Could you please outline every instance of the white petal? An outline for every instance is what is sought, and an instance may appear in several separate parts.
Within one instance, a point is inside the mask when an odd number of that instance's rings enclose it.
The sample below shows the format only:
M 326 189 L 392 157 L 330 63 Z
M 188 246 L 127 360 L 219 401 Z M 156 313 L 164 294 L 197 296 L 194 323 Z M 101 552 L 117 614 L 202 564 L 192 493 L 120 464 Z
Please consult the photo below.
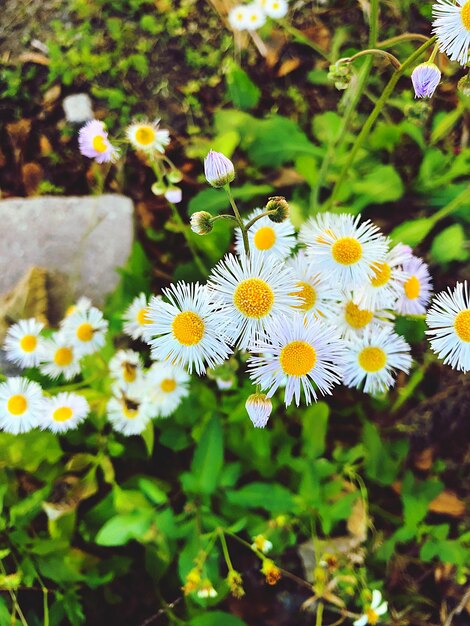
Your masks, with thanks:
M 387 602 L 383 602 L 380 606 L 375 609 L 375 612 L 380 616 L 386 613 L 388 609 L 388 604 Z
M 378 590 L 373 590 L 372 595 L 372 597 L 371 608 L 375 610 L 380 604 L 382 601 L 382 595 L 380 591 Z
M 369 622 L 368 621 L 367 615 L 363 615 L 362 617 L 358 619 L 353 622 L 353 626 L 367 626 L 365 625 Z

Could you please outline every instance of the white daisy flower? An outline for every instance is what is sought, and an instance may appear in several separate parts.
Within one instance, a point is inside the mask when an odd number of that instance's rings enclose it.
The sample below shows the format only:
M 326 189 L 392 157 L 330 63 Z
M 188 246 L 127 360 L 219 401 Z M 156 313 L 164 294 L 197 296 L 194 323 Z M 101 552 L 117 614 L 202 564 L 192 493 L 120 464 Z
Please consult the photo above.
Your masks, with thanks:
M 410 260 L 403 265 L 404 278 L 403 289 L 397 303 L 397 308 L 398 312 L 404 315 L 417 315 L 426 313 L 426 308 L 430 300 L 432 291 L 432 283 L 427 264 L 422 261 L 422 259 L 413 256 Z
M 122 393 L 117 397 L 113 397 L 108 401 L 107 408 L 108 418 L 114 429 L 126 436 L 141 434 L 145 429 L 151 417 L 151 404 L 143 398 L 143 388 L 139 389 L 133 388 L 132 392 Z
M 367 609 L 365 613 L 358 619 L 353 622 L 353 626 L 366 626 L 368 623 L 374 626 L 380 621 L 380 617 L 386 613 L 388 609 L 388 604 L 386 601 L 382 602 L 382 594 L 377 590 L 373 590 L 372 595 L 372 601 L 370 605 Z
M 294 398 L 297 406 L 299 406 L 302 388 L 307 404 L 317 400 L 317 391 L 323 395 L 330 394 L 333 386 L 341 382 L 343 356 L 344 350 L 337 336 L 332 328 L 310 316 L 305 318 L 299 315 L 292 315 L 288 318 L 283 316 L 270 320 L 266 325 L 265 331 L 251 348 L 252 352 L 260 353 L 260 356 L 251 356 L 248 362 L 251 379 L 264 390 L 268 390 L 267 396 L 271 398 L 280 385 L 285 381 L 285 403 L 288 407 Z
M 157 410 L 152 416 L 167 418 L 175 411 L 180 404 L 182 399 L 189 395 L 188 385 L 190 377 L 186 371 L 181 367 L 167 363 L 157 362 L 150 367 L 147 373 L 146 382 L 150 402 L 152 402 Z
M 332 313 L 328 313 L 325 320 L 328 324 L 335 328 L 341 337 L 348 340 L 363 335 L 365 330 L 375 327 L 393 327 L 394 313 L 383 309 L 377 310 L 367 308 L 363 308 L 355 303 L 355 297 L 353 293 L 346 294 L 344 292 L 337 303 L 335 308 Z
M 265 24 L 266 20 L 266 16 L 264 12 L 256 2 L 253 2 L 245 6 L 247 14 L 246 20 L 246 24 L 245 29 L 249 31 L 253 31 L 259 29 Z
M 437 36 L 440 50 L 445 53 L 452 60 L 458 61 L 461 65 L 465 66 L 469 59 L 470 33 L 470 0 L 458 0 L 454 3 L 449 0 L 437 0 L 433 7 L 433 16 L 435 19 L 433 23 L 433 31 Z
M 256 0 L 256 2 L 261 8 L 267 16 L 273 19 L 279 19 L 284 18 L 288 11 L 288 4 L 286 0 Z
M 86 419 L 90 411 L 89 405 L 85 398 L 75 393 L 61 392 L 55 396 L 44 399 L 44 410 L 40 420 L 40 426 L 43 430 L 48 429 L 55 433 L 62 433 L 75 428 Z
M 23 368 L 34 367 L 38 365 L 41 359 L 43 348 L 43 340 L 39 335 L 44 325 L 33 318 L 25 320 L 21 320 L 17 323 L 12 325 L 8 330 L 5 338 L 4 349 L 8 360 Z
M 77 302 L 71 305 L 67 308 L 65 313 L 65 317 L 67 317 L 78 310 L 84 312 L 92 307 L 92 302 L 87 296 L 81 296 L 77 301 Z
M 313 238 L 307 245 L 307 253 L 315 264 L 321 269 L 323 275 L 328 276 L 332 283 L 345 290 L 353 290 L 361 287 L 375 275 L 374 266 L 384 261 L 388 250 L 388 240 L 380 233 L 379 228 L 368 221 L 360 223 L 360 215 L 354 217 L 348 214 L 343 214 L 334 219 L 333 228 L 322 228 L 313 233 Z
M 253 252 L 249 258 L 244 255 L 238 257 L 228 254 L 214 268 L 208 283 L 226 307 L 224 315 L 228 334 L 232 332 L 231 337 L 241 349 L 246 349 L 253 341 L 257 333 L 263 330 L 265 324 L 279 314 L 292 315 L 291 307 L 302 304 L 301 300 L 295 297 L 294 293 L 299 291 L 292 269 L 281 262 L 273 262 L 272 258 Z
M 338 226 L 341 222 L 341 215 L 336 214 L 329 212 L 325 212 L 314 215 L 301 225 L 298 237 L 299 242 L 308 246 L 316 242 L 326 244 L 327 242 L 324 237 L 324 234 L 328 234 L 332 236 L 336 233 Z
M 249 14 L 246 5 L 237 5 L 231 9 L 228 15 L 228 20 L 231 27 L 234 30 L 242 31 L 247 29 L 248 22 L 248 18 Z
M 150 322 L 149 318 L 147 317 L 148 311 L 148 301 L 147 297 L 144 293 L 140 293 L 132 302 L 123 315 L 124 325 L 124 332 L 133 339 L 144 339 L 146 331 Z M 156 296 L 156 298 L 160 298 L 160 296 Z
M 43 401 L 42 390 L 40 385 L 25 378 L 19 377 L 13 377 L 0 384 L 0 429 L 11 434 L 17 434 L 27 432 L 38 425 L 40 419 L 43 411 Z
M 364 392 L 374 395 L 384 392 L 395 384 L 394 375 L 398 369 L 408 374 L 412 360 L 410 354 L 410 348 L 403 338 L 395 333 L 391 328 L 368 328 L 362 336 L 348 342 L 344 371 L 344 384 L 349 387 L 363 388 Z
M 272 409 L 272 404 L 271 399 L 267 397 L 265 393 L 253 393 L 247 399 L 245 405 L 247 412 L 253 424 L 257 428 L 264 428 L 268 422 Z
M 339 294 L 335 287 L 319 272 L 318 267 L 312 263 L 303 250 L 300 250 L 296 256 L 286 262 L 286 265 L 292 269 L 297 280 L 297 286 L 301 289 L 292 296 L 301 299 L 302 303 L 292 307 L 302 313 L 311 313 L 314 317 L 321 318 L 334 313 L 337 309 L 337 302 L 339 298 Z
M 148 316 L 152 323 L 148 326 L 147 341 L 151 348 L 152 360 L 165 361 L 188 368 L 189 372 L 194 368 L 199 375 L 204 373 L 207 366 L 212 368 L 222 363 L 232 351 L 226 343 L 227 318 L 223 306 L 214 297 L 208 288 L 199 284 L 187 284 L 179 281 L 176 285 L 172 285 L 163 292 L 169 303 L 155 296 L 150 303 Z
M 126 134 L 129 141 L 135 149 L 145 151 L 156 151 L 164 154 L 166 146 L 170 143 L 170 134 L 168 130 L 159 128 L 160 119 L 151 122 L 146 119 L 140 122 L 134 121 L 126 130 Z
M 470 299 L 467 281 L 463 283 L 457 283 L 453 291 L 450 287 L 447 292 L 441 292 L 434 299 L 426 318 L 429 330 L 425 333 L 431 337 L 430 341 L 433 351 L 442 359 L 453 368 L 465 372 L 470 371 Z
M 127 390 L 129 386 L 141 383 L 143 376 L 142 363 L 139 353 L 132 350 L 118 350 L 109 362 L 109 371 L 111 376 L 123 390 Z
M 84 311 L 77 310 L 64 320 L 62 328 L 65 340 L 71 343 L 78 357 L 96 352 L 105 344 L 105 337 L 108 326 L 108 322 L 104 320 L 102 312 L 94 306 Z
M 374 271 L 374 275 L 362 288 L 358 289 L 355 295 L 355 302 L 365 309 L 392 309 L 403 291 L 403 287 L 405 276 L 401 266 L 408 261 L 410 256 L 406 249 L 399 244 L 389 251 L 384 261 L 373 266 Z
M 281 223 L 276 223 L 270 220 L 268 215 L 257 220 L 248 232 L 249 245 L 251 249 L 256 249 L 261 255 L 268 254 L 272 255 L 278 259 L 283 260 L 289 255 L 296 244 L 294 226 L 288 218 Z M 239 228 L 235 229 L 236 238 L 235 243 L 237 253 L 240 255 L 244 254 L 244 250 L 242 234 Z M 263 209 L 257 208 L 247 216 L 247 221 L 249 221 L 265 212 Z
M 62 331 L 55 333 L 51 338 L 44 340 L 44 345 L 43 354 L 39 368 L 41 373 L 53 379 L 55 379 L 62 375 L 65 380 L 70 380 L 79 374 L 81 370 L 79 360 L 72 345 L 65 337 Z

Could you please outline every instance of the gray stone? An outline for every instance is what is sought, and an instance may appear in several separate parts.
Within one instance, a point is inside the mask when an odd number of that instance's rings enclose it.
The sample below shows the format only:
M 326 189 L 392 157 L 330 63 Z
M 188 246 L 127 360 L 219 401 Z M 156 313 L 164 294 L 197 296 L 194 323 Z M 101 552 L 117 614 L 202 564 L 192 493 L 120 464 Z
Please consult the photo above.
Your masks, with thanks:
M 10 290 L 31 266 L 45 267 L 54 280 L 55 298 L 67 305 L 82 295 L 88 296 L 98 306 L 102 305 L 106 297 L 117 285 L 119 276 L 115 269 L 124 265 L 130 253 L 133 239 L 133 205 L 131 200 L 125 196 L 109 194 L 100 196 L 70 197 L 46 197 L 9 199 L 0 201 L 0 293 Z

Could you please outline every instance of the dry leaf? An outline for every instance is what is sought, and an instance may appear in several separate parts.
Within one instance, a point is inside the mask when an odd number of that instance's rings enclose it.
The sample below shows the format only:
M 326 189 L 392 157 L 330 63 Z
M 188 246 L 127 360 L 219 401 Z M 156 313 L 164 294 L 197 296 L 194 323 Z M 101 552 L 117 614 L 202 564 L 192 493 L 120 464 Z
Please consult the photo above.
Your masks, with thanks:
M 23 277 L 11 291 L 6 294 L 0 296 L 0 343 L 2 342 L 8 328 L 13 323 L 21 319 L 33 317 L 46 324 L 48 323 L 47 315 L 48 307 L 48 297 L 46 285 L 47 273 L 45 269 L 38 267 L 32 267 Z
M 29 138 L 31 127 L 31 119 L 21 119 L 21 120 L 7 124 L 6 128 L 11 144 L 13 148 L 15 161 L 18 162 Z
M 61 87 L 58 85 L 54 85 L 46 91 L 43 97 L 42 104 L 43 108 L 47 109 L 54 105 L 59 98 L 61 94 Z
M 429 506 L 429 510 L 433 512 L 458 517 L 464 515 L 466 508 L 465 502 L 458 497 L 455 493 L 449 490 L 445 490 L 432 501 Z
M 39 139 L 39 144 L 41 156 L 45 157 L 49 155 L 53 151 L 52 146 L 49 140 L 46 135 L 41 135 Z
M 29 62 L 37 64 L 46 66 L 50 64 L 50 59 L 41 53 L 27 52 L 20 55 L 17 59 L 22 63 L 27 63 Z
M 291 186 L 301 184 L 305 182 L 305 178 L 292 168 L 282 168 L 279 174 L 272 182 L 273 186 L 277 188 L 282 187 Z
M 351 514 L 347 521 L 347 528 L 350 533 L 362 542 L 366 540 L 367 534 L 368 518 L 367 505 L 363 498 L 359 498 L 355 503 Z
M 38 194 L 39 186 L 44 177 L 43 168 L 38 164 L 33 162 L 29 162 L 24 164 L 21 169 L 22 171 L 22 178 L 25 191 L 27 196 L 33 196 Z
M 277 73 L 277 77 L 282 77 L 287 75 L 295 70 L 300 66 L 301 62 L 300 58 L 293 58 L 283 61 Z

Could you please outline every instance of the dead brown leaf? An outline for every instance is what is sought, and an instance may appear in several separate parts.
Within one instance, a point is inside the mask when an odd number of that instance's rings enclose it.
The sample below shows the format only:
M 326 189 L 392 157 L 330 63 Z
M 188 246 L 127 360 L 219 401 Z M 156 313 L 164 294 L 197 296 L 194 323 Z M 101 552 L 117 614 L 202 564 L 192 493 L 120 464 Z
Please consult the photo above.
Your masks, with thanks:
M 47 136 L 45 135 L 41 135 L 39 139 L 39 145 L 41 156 L 45 157 L 46 156 L 50 155 L 50 154 L 53 150 L 52 146 Z
M 42 104 L 43 108 L 48 109 L 52 107 L 56 103 L 59 98 L 61 94 L 61 87 L 58 85 L 54 85 L 48 89 L 45 93 L 43 97 Z
M 449 490 L 445 490 L 432 501 L 429 506 L 429 510 L 433 512 L 449 515 L 455 517 L 459 517 L 465 514 L 466 508 L 465 502 L 458 497 L 455 493 Z
M 44 172 L 42 167 L 38 163 L 32 162 L 28 162 L 23 165 L 21 169 L 22 173 L 22 178 L 25 191 L 27 196 L 33 196 L 38 194 L 39 186 L 44 177 Z
M 17 59 L 22 63 L 28 63 L 28 62 L 46 66 L 50 64 L 50 59 L 43 54 L 31 52 L 27 52 L 20 55 Z
M 32 122 L 28 119 L 23 118 L 16 122 L 12 122 L 6 125 L 6 129 L 14 152 L 15 161 L 19 162 L 22 153 L 26 145 L 30 135 Z
M 361 497 L 356 500 L 356 501 L 353 507 L 352 512 L 347 521 L 347 529 L 351 534 L 361 541 L 365 541 L 367 536 L 368 516 L 366 501 Z
M 281 65 L 277 73 L 277 77 L 282 77 L 287 75 L 294 71 L 299 67 L 301 63 L 301 61 L 298 57 L 294 58 L 288 59 L 281 63 Z

